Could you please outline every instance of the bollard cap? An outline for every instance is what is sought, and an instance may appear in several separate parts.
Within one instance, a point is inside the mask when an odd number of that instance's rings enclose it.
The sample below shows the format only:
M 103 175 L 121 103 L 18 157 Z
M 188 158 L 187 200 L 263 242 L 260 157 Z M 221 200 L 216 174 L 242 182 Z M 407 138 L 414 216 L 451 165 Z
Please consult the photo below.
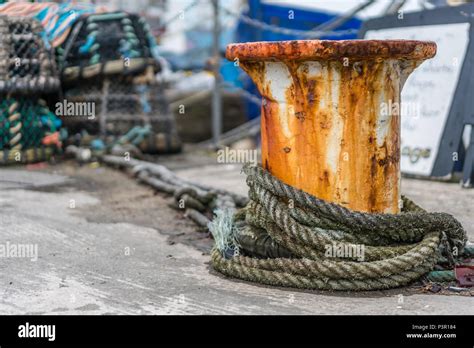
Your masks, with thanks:
M 376 59 L 380 58 L 384 59 L 388 58 L 414 60 L 424 60 L 433 57 L 436 53 L 436 43 L 431 41 L 401 40 L 296 40 L 292 41 L 280 41 L 237 43 L 228 45 L 226 51 L 226 59 L 231 60 L 238 59 L 242 61 L 274 60 L 338 60 L 344 57 L 365 60 Z

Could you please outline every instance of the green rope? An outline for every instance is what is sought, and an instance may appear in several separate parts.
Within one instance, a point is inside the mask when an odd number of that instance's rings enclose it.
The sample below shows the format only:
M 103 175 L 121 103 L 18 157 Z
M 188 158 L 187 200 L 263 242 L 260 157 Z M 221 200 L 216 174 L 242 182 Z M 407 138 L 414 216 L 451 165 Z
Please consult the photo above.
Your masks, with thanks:
M 454 271 L 450 270 L 444 270 L 442 271 L 432 271 L 427 274 L 426 279 L 430 281 L 440 283 L 447 282 L 456 281 L 456 279 Z
M 473 258 L 474 256 L 474 246 L 471 242 L 470 244 L 466 245 L 463 252 L 463 256 L 465 256 L 467 258 Z
M 228 276 L 269 285 L 282 286 L 310 289 L 339 290 L 370 290 L 392 288 L 406 285 L 432 270 L 442 254 L 451 260 L 454 247 L 462 252 L 467 239 L 466 233 L 460 223 L 451 215 L 443 213 L 428 213 L 405 197 L 403 212 L 399 214 L 372 214 L 352 211 L 333 203 L 329 203 L 285 184 L 260 167 L 253 167 L 246 165 L 243 170 L 247 174 L 250 202 L 246 208 L 234 215 L 231 229 L 232 237 L 226 240 L 235 240 L 241 255 L 231 255 L 220 240 L 223 235 L 219 223 L 209 226 L 217 243 L 212 253 L 212 264 L 215 269 Z M 327 254 L 334 247 L 344 251 L 363 250 L 363 255 Z

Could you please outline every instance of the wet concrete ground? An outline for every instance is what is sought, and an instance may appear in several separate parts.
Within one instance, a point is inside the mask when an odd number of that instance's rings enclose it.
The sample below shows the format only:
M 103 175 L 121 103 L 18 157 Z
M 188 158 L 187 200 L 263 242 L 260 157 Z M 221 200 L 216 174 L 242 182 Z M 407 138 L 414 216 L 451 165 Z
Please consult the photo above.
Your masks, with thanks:
M 206 233 L 198 232 L 193 224 L 183 218 L 181 213 L 170 207 L 171 199 L 135 182 L 124 173 L 104 167 L 78 166 L 74 163 L 65 163 L 37 170 L 27 170 L 21 167 L 0 170 L 0 243 L 33 244 L 38 246 L 38 259 L 6 257 L 0 258 L 0 314 L 270 314 L 474 314 L 473 297 L 456 295 L 450 296 L 425 294 L 417 287 L 362 293 L 340 293 L 301 291 L 291 289 L 271 288 L 225 278 L 209 269 L 209 252 L 212 242 Z M 403 191 L 427 209 L 453 213 L 463 224 L 474 241 L 474 190 L 463 190 L 456 184 L 451 184 L 404 179 Z M 237 165 L 210 166 L 195 168 L 183 168 L 178 171 L 182 176 L 242 193 L 246 192 L 244 178 Z

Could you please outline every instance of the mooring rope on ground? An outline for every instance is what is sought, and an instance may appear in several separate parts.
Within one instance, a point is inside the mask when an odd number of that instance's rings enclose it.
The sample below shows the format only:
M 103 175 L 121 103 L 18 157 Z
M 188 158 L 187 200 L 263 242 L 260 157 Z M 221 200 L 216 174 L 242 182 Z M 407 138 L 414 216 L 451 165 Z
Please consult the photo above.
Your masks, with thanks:
M 130 169 L 139 181 L 148 185 L 161 192 L 173 195 L 176 208 L 184 211 L 185 215 L 192 220 L 199 226 L 206 228 L 210 221 L 207 215 L 211 215 L 214 210 L 221 208 L 233 211 L 246 205 L 248 201 L 246 197 L 230 192 L 226 190 L 213 188 L 183 179 L 178 176 L 166 167 L 162 165 L 120 156 L 105 155 L 100 157 L 101 161 L 110 166 Z
M 451 215 L 444 213 L 428 213 L 405 197 L 403 211 L 399 214 L 374 214 L 352 211 L 339 205 L 327 202 L 283 183 L 261 167 L 253 167 L 246 165 L 243 170 L 247 175 L 250 203 L 241 211 L 234 215 L 224 211 L 218 212 L 209 227 L 216 241 L 216 246 L 212 253 L 212 263 L 215 269 L 227 276 L 269 285 L 324 290 L 371 290 L 393 288 L 409 284 L 432 270 L 442 256 L 448 260 L 454 259 L 456 253 L 462 254 L 467 240 L 466 233 L 461 224 Z M 326 256 L 332 245 L 348 250 L 363 246 L 363 261 L 353 257 Z

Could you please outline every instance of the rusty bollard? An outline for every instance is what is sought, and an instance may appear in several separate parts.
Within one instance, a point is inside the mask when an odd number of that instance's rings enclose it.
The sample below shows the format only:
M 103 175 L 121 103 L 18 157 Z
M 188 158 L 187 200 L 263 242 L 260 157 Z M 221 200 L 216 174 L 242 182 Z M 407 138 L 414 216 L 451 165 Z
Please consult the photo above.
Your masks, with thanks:
M 398 213 L 400 208 L 400 92 L 409 74 L 426 59 L 433 57 L 436 53 L 436 43 L 430 42 L 403 40 L 351 40 L 339 41 L 317 40 L 258 42 L 228 45 L 226 53 L 227 59 L 234 61 L 249 74 L 263 96 L 261 126 L 262 150 L 262 165 L 283 182 L 319 197 L 357 211 L 371 212 Z

